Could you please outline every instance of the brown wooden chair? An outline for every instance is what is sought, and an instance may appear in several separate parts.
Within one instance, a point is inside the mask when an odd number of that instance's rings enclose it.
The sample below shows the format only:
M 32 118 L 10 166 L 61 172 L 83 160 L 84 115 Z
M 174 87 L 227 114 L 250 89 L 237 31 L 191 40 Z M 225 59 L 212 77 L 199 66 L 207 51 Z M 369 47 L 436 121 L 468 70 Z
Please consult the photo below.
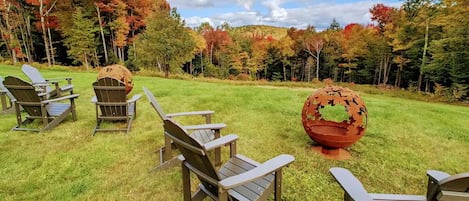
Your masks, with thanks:
M 443 172 L 432 170 L 426 171 L 429 178 L 427 192 L 427 196 L 413 195 L 389 194 L 380 194 L 368 193 L 360 182 L 349 170 L 342 168 L 335 167 L 330 169 L 330 172 L 344 190 L 344 201 L 384 201 L 386 200 L 403 201 L 469 201 L 469 173 L 465 173 L 452 176 Z
M 64 78 L 53 78 L 45 79 L 39 71 L 35 68 L 29 65 L 25 64 L 22 67 L 22 69 L 23 73 L 32 81 L 32 85 L 35 86 L 40 93 L 45 93 L 47 94 L 47 98 L 52 97 L 58 97 L 63 96 L 65 92 L 70 92 L 70 94 L 73 94 L 73 86 L 71 82 L 72 78 L 68 77 Z M 59 81 L 61 81 L 62 80 L 66 80 L 68 84 L 60 86 L 59 85 Z
M 205 118 L 205 124 L 195 125 L 187 125 L 183 126 L 185 130 L 193 131 L 189 134 L 196 139 L 201 143 L 204 144 L 219 138 L 221 137 L 220 130 L 226 127 L 226 125 L 222 123 L 218 123 L 214 124 L 211 123 L 211 118 L 214 113 L 215 112 L 210 110 L 204 111 L 180 112 L 178 113 L 166 114 L 156 99 L 152 92 L 145 87 L 142 88 L 147 97 L 150 103 L 155 110 L 162 121 L 168 118 L 178 117 L 185 116 L 201 116 Z M 165 169 L 179 164 L 180 162 L 177 157 L 172 157 L 172 151 L 175 147 L 174 146 L 172 140 L 165 136 L 165 145 L 159 149 L 160 157 L 160 165 L 154 170 Z M 214 149 L 215 155 L 215 165 L 221 165 L 221 149 L 219 148 Z
M 2 107 L 2 109 L 1 113 L 7 113 L 14 112 L 13 102 L 16 100 L 12 94 L 9 91 L 3 84 L 4 79 L 0 75 L 0 99 Z
M 122 82 L 113 78 L 105 77 L 100 79 L 93 83 L 93 86 L 96 96 L 93 97 L 91 101 L 95 103 L 96 115 L 97 124 L 93 131 L 93 135 L 97 132 L 102 132 L 125 131 L 127 134 L 131 129 L 132 121 L 136 116 L 137 100 L 141 99 L 141 95 L 135 95 L 128 101 L 126 97 L 125 84 Z M 104 121 L 123 121 L 127 124 L 125 128 L 101 128 L 101 126 Z
M 183 193 L 185 201 L 194 200 L 202 200 L 207 196 L 215 200 L 223 201 L 230 200 L 267 200 L 273 194 L 275 200 L 281 200 L 282 168 L 288 165 L 294 161 L 294 157 L 290 155 L 282 154 L 261 164 L 242 155 L 237 154 L 232 156 L 227 162 L 222 165 L 217 172 L 206 152 L 214 147 L 230 144 L 234 142 L 224 137 L 217 139 L 205 144 L 200 143 L 198 140 L 190 136 L 184 128 L 171 119 L 164 119 L 164 125 L 165 135 L 170 138 L 181 152 L 184 158 L 182 163 Z M 201 183 L 193 195 L 191 191 L 191 181 L 190 172 L 195 174 Z
M 11 93 L 15 97 L 16 101 L 13 102 L 17 118 L 17 125 L 12 130 L 44 131 L 51 130 L 67 117 L 70 112 L 74 121 L 76 120 L 76 114 L 74 101 L 80 94 L 75 94 L 61 97 L 56 99 L 42 100 L 35 90 L 35 87 L 31 84 L 13 76 L 7 76 L 3 82 L 4 85 Z M 44 126 L 37 128 L 32 128 L 22 127 L 33 122 L 36 119 L 42 120 Z M 26 116 L 23 122 L 20 109 L 22 107 L 29 116 Z M 69 100 L 71 103 L 58 103 L 64 100 Z

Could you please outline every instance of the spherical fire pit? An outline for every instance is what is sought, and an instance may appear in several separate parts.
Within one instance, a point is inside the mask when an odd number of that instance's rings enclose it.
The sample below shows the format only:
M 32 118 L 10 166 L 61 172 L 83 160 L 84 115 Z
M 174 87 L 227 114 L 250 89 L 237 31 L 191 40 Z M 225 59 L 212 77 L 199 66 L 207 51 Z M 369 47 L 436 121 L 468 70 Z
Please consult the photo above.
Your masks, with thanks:
M 97 79 L 99 79 L 105 77 L 111 77 L 115 79 L 119 80 L 125 83 L 126 88 L 126 92 L 128 95 L 133 88 L 133 80 L 131 72 L 124 66 L 116 64 L 114 65 L 106 66 L 99 71 Z
M 342 148 L 350 146 L 362 137 L 365 131 L 367 124 L 367 112 L 365 104 L 359 96 L 350 89 L 336 86 L 330 86 L 322 89 L 318 90 L 308 97 L 303 107 L 302 114 L 302 120 L 304 129 L 311 139 L 316 142 L 319 146 L 313 147 L 313 150 L 321 153 L 327 158 L 340 159 L 350 158 L 350 154 Z

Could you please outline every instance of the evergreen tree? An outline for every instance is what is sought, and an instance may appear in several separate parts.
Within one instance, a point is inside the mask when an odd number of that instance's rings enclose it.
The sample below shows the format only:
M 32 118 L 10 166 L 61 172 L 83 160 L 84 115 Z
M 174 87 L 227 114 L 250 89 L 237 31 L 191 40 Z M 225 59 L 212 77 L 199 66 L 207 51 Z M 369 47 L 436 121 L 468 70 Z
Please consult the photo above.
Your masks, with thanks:
M 99 30 L 95 25 L 95 21 L 89 18 L 89 16 L 84 13 L 81 7 L 78 7 L 72 16 L 73 20 L 72 28 L 62 30 L 65 37 L 65 44 L 68 48 L 68 54 L 76 61 L 78 61 L 84 65 L 88 68 L 90 59 L 93 57 L 96 49 L 95 40 L 95 33 Z

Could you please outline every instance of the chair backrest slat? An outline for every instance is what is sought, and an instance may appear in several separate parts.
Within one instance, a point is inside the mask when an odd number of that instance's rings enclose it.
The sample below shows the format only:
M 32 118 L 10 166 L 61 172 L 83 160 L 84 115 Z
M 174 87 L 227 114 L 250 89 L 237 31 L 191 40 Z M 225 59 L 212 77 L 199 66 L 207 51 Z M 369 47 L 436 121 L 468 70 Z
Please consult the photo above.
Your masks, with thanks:
M 156 99 L 152 92 L 150 91 L 145 87 L 143 87 L 143 90 L 152 106 L 157 112 L 161 119 L 162 120 L 166 119 L 167 118 L 165 113 L 161 106 Z
M 98 101 L 100 104 L 100 109 L 103 116 L 127 116 L 127 105 L 118 105 L 114 104 L 106 105 L 106 103 L 125 103 L 126 99 L 125 84 L 120 81 L 110 77 L 105 77 L 100 79 L 93 83 L 93 87 Z
M 3 77 L 0 76 L 0 90 L 5 91 L 7 96 L 8 96 L 8 98 L 12 101 L 16 100 L 15 98 L 8 89 L 4 86 L 3 81 L 4 81 Z
M 25 75 L 34 83 L 46 83 L 46 80 L 39 71 L 35 68 L 29 65 L 25 64 L 22 66 L 22 70 Z M 49 86 L 45 86 L 46 88 L 46 92 L 48 92 L 52 91 L 52 88 Z
M 448 191 L 463 192 L 469 192 L 469 172 L 465 172 L 467 173 L 462 173 L 451 176 L 439 182 L 440 188 L 442 190 Z
M 13 76 L 7 76 L 3 82 L 4 85 L 19 102 L 31 103 L 35 103 L 40 104 L 41 100 L 34 88 L 31 84 Z M 22 105 L 25 111 L 31 116 L 42 116 L 41 110 L 40 106 L 34 106 L 30 104 L 26 104 L 28 105 Z
M 164 119 L 164 128 L 168 136 L 173 139 L 174 143 L 183 155 L 185 159 L 185 161 L 202 173 L 211 177 L 211 181 L 207 180 L 202 177 L 198 176 L 199 179 L 204 186 L 210 191 L 215 194 L 217 194 L 218 189 L 210 183 L 213 183 L 213 180 L 217 181 L 221 180 L 216 170 L 207 154 L 207 152 L 199 142 L 188 135 L 187 131 L 184 130 L 181 126 L 171 119 Z M 202 151 L 202 154 L 199 152 Z

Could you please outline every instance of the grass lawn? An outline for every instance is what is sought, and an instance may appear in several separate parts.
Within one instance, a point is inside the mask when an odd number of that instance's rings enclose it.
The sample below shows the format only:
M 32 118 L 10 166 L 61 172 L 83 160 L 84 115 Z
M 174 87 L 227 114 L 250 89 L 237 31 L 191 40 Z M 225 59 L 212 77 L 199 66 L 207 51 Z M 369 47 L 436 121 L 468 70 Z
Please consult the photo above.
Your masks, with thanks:
M 329 167 L 338 166 L 348 168 L 361 180 L 368 191 L 379 193 L 400 193 L 425 195 L 426 189 L 426 170 L 435 169 L 446 171 L 451 174 L 469 171 L 469 107 L 432 103 L 360 93 L 366 104 L 369 113 L 367 130 L 364 137 L 348 149 L 354 158 L 343 161 L 336 161 L 325 159 L 310 150 L 312 142 L 305 133 L 301 121 L 301 111 L 305 100 L 314 88 L 295 88 L 235 85 L 224 83 L 215 83 L 134 76 L 135 87 L 130 95 L 143 94 L 142 86 L 149 88 L 156 96 L 166 113 L 208 109 L 216 111 L 213 122 L 222 122 L 228 125 L 221 134 L 235 133 L 239 135 L 238 152 L 258 161 L 263 162 L 281 153 L 295 155 L 296 161 L 284 170 L 283 195 L 284 200 L 341 200 L 344 193 L 328 172 Z M 39 69 L 45 77 L 73 77 L 74 91 L 81 96 L 76 100 L 78 119 L 75 123 L 69 117 L 52 131 L 42 133 L 11 131 L 16 122 L 14 114 L 0 114 L 0 200 L 182 200 L 182 184 L 180 168 L 157 172 L 147 173 L 160 159 L 155 151 L 164 144 L 162 123 L 144 96 L 137 104 L 138 115 L 129 134 L 119 133 L 98 133 L 93 138 L 91 134 L 96 122 L 94 105 L 89 101 L 94 94 L 91 84 L 96 78 L 98 72 L 85 72 Z M 0 65 L 0 76 L 14 75 L 26 79 L 18 66 Z M 177 118 L 182 123 L 203 123 L 203 118 Z M 223 149 L 225 159 L 228 149 Z

